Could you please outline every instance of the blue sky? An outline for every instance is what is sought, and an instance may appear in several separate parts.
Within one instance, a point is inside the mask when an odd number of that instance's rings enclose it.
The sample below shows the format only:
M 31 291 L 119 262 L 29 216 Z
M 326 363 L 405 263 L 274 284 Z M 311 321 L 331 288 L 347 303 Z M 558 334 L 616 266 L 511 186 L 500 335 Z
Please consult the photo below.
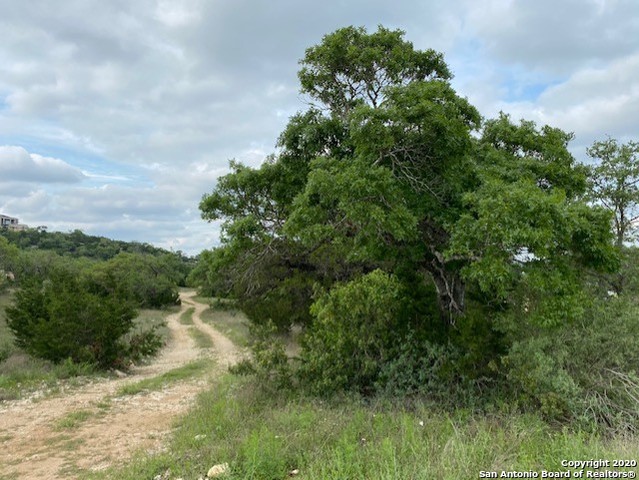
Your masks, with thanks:
M 572 153 L 583 161 L 587 145 L 609 135 L 624 141 L 639 138 L 639 3 L 635 0 L 486 0 L 381 2 L 373 0 L 311 2 L 303 0 L 260 1 L 256 0 L 145 0 L 130 1 L 62 0 L 57 2 L 0 0 L 0 213 L 19 217 L 23 223 L 64 231 L 80 228 L 88 233 L 120 239 L 141 241 L 194 254 L 219 242 L 219 225 L 201 221 L 197 205 L 202 195 L 212 189 L 232 158 L 257 167 L 274 149 L 276 139 L 291 114 L 306 107 L 298 90 L 296 71 L 306 48 L 320 42 L 322 35 L 346 25 L 401 28 L 416 48 L 441 50 L 455 75 L 452 85 L 488 118 L 502 112 L 575 132 Z

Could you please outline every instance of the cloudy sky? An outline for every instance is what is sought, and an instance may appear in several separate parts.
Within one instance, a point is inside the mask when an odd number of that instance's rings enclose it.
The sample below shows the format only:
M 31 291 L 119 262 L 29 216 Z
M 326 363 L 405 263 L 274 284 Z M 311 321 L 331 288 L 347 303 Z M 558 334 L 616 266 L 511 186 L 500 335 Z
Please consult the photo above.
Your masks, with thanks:
M 595 140 L 611 136 L 623 141 L 639 138 L 639 0 L 423 0 L 419 1 L 329 0 L 323 2 L 300 0 L 81 0 L 0 0 L 0 213 L 18 217 L 22 223 L 63 231 L 76 229 L 117 239 L 142 241 L 194 254 L 219 242 L 219 226 L 201 221 L 197 205 L 203 193 L 210 192 L 233 158 L 255 167 L 275 148 L 275 140 L 291 115 L 305 108 L 305 100 L 298 92 L 296 70 L 306 48 L 320 42 L 323 35 L 346 25 L 366 26 L 371 32 L 378 25 L 405 30 L 407 39 L 420 49 L 433 48 L 442 52 L 455 75 L 453 85 L 489 118 L 502 111 L 574 132 L 573 154 L 585 160 L 585 148 Z

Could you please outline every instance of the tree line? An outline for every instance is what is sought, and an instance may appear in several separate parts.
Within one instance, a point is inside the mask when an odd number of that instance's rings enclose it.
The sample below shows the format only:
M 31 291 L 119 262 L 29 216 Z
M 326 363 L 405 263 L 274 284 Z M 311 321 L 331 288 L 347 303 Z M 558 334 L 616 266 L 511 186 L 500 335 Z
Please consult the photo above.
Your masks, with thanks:
M 140 308 L 162 308 L 179 303 L 178 286 L 183 285 L 190 270 L 190 260 L 185 256 L 146 245 L 109 240 L 104 238 L 88 236 L 78 231 L 66 234 L 31 230 L 18 232 L 2 231 L 0 237 L 0 290 L 15 289 L 13 304 L 6 309 L 6 320 L 18 346 L 28 353 L 57 363 L 70 359 L 74 362 L 91 364 L 99 368 L 126 368 L 130 362 L 154 353 L 163 345 L 155 329 L 134 333 L 134 320 Z

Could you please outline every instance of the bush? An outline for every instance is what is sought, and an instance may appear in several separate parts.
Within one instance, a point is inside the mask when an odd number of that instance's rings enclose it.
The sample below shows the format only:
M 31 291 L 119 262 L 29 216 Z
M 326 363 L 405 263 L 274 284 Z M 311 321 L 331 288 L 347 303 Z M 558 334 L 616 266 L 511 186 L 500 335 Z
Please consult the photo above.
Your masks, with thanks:
M 399 312 L 401 308 L 400 284 L 395 277 L 377 270 L 351 282 L 333 287 L 330 292 L 317 300 L 310 309 L 315 321 L 303 341 L 301 376 L 310 382 L 312 389 L 321 393 L 328 393 L 342 389 L 357 390 L 364 393 L 372 391 L 382 368 L 393 356 L 400 339 Z
M 445 398 L 450 396 L 451 380 L 448 370 L 450 363 L 454 361 L 455 353 L 453 347 L 435 344 L 428 341 L 417 342 L 414 335 L 410 335 L 400 343 L 398 354 L 391 360 L 382 366 L 376 385 L 376 390 L 386 396 L 429 395 L 427 396 Z
M 31 355 L 58 363 L 70 358 L 74 363 L 87 363 L 103 368 L 123 365 L 127 355 L 127 348 L 120 339 L 132 328 L 135 311 L 131 304 L 114 295 L 99 295 L 91 292 L 90 286 L 68 271 L 58 270 L 52 272 L 46 277 L 33 277 L 26 281 L 16 294 L 14 304 L 6 309 L 7 324 L 15 336 L 16 344 Z
M 124 352 L 127 359 L 133 362 L 137 362 L 144 358 L 156 354 L 164 345 L 161 335 L 156 331 L 160 328 L 157 324 L 147 330 L 131 335 L 126 339 Z
M 251 342 L 250 347 L 253 359 L 242 361 L 230 368 L 230 372 L 237 375 L 255 375 L 259 383 L 268 389 L 283 390 L 291 387 L 293 383 L 292 370 L 283 343 L 276 335 L 278 330 L 274 323 L 268 322 L 262 325 L 253 324 L 250 328 Z
M 115 257 L 91 269 L 88 273 L 89 281 L 92 285 L 93 291 L 100 294 L 117 295 L 133 301 L 140 308 L 159 308 L 179 304 L 179 294 L 171 267 L 164 259 L 142 254 L 120 253 Z
M 11 353 L 11 349 L 9 345 L 0 345 L 0 363 L 2 363 L 10 357 Z
M 292 277 L 282 280 L 274 278 L 269 281 L 274 284 L 260 292 L 250 295 L 245 294 L 241 295 L 238 305 L 254 325 L 275 326 L 279 333 L 288 332 L 293 324 L 304 325 L 310 323 L 309 307 L 313 289 L 311 280 L 303 275 L 296 275 Z
M 525 325 L 517 332 L 518 337 L 503 360 L 504 373 L 520 406 L 525 409 L 539 409 L 549 420 L 565 422 L 572 421 L 586 428 L 596 427 L 609 432 L 636 432 L 639 428 L 639 379 L 637 370 L 639 366 L 639 310 L 631 299 L 621 297 L 609 299 L 595 306 L 579 321 L 548 330 L 534 328 Z

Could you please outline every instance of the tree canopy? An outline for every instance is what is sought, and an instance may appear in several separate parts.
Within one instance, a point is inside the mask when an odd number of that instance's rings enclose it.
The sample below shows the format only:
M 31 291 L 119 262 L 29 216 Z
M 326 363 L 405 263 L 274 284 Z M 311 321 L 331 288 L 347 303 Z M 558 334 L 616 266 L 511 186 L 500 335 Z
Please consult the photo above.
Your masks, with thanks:
M 637 208 L 639 204 L 639 143 L 631 141 L 620 145 L 615 139 L 609 138 L 607 140 L 594 142 L 592 146 L 587 150 L 588 155 L 597 162 L 590 171 L 591 195 L 593 200 L 612 213 L 615 237 L 617 247 L 622 247 L 623 243 L 633 241 L 636 230 L 635 222 L 639 219 Z
M 205 219 L 224 219 L 224 247 L 228 271 L 237 276 L 231 284 L 244 286 L 234 293 L 240 297 L 256 294 L 267 296 L 298 275 L 310 276 L 325 287 L 379 267 L 392 272 L 405 262 L 421 273 L 424 282 L 435 286 L 442 320 L 450 324 L 466 310 L 466 293 L 469 287 L 487 303 L 506 305 L 524 272 L 549 271 L 562 270 L 561 279 L 575 267 L 607 268 L 614 260 L 609 246 L 608 217 L 601 209 L 588 207 L 583 201 L 587 185 L 586 168 L 579 166 L 566 148 L 572 136 L 552 127 L 538 127 L 528 120 L 516 124 L 506 115 L 484 122 L 476 109 L 454 91 L 449 82 L 451 75 L 442 55 L 433 51 L 417 52 L 400 31 L 391 31 L 381 27 L 371 35 L 361 28 L 347 27 L 325 36 L 321 44 L 307 49 L 299 75 L 303 91 L 316 103 L 309 111 L 294 116 L 279 139 L 280 152 L 255 170 L 232 162 L 233 173 L 221 178 L 216 189 L 202 200 L 201 207 Z M 262 267 L 270 272 L 269 278 L 259 278 Z
M 367 320 L 376 332 L 386 328 L 390 333 L 378 341 L 359 339 L 351 344 L 366 345 L 360 361 L 374 361 L 358 379 L 369 387 L 382 375 L 385 362 L 403 353 L 395 348 L 407 339 L 417 339 L 422 345 L 457 344 L 474 375 L 481 375 L 495 359 L 509 350 L 507 328 L 500 319 L 517 317 L 521 324 L 550 329 L 582 316 L 589 297 L 586 272 L 615 270 L 618 262 L 610 230 L 610 214 L 604 207 L 587 204 L 588 169 L 576 162 L 567 147 L 573 135 L 552 127 L 512 119 L 506 114 L 487 120 L 449 84 L 452 75 L 441 53 L 415 50 L 402 31 L 380 28 L 370 35 L 362 28 L 347 27 L 325 36 L 319 45 L 309 48 L 300 63 L 301 91 L 311 97 L 311 108 L 292 117 L 278 141 L 278 151 L 256 169 L 232 162 L 231 173 L 221 178 L 213 191 L 203 197 L 200 207 L 205 220 L 223 219 L 222 245 L 205 256 L 210 273 L 199 277 L 211 294 L 234 296 L 256 324 L 271 321 L 283 329 L 293 323 L 312 324 L 302 357 L 309 377 L 317 378 L 331 353 L 346 355 L 340 346 L 327 350 L 325 341 L 340 323 L 346 336 L 349 320 L 365 333 Z M 358 304 L 369 297 L 369 309 Z

